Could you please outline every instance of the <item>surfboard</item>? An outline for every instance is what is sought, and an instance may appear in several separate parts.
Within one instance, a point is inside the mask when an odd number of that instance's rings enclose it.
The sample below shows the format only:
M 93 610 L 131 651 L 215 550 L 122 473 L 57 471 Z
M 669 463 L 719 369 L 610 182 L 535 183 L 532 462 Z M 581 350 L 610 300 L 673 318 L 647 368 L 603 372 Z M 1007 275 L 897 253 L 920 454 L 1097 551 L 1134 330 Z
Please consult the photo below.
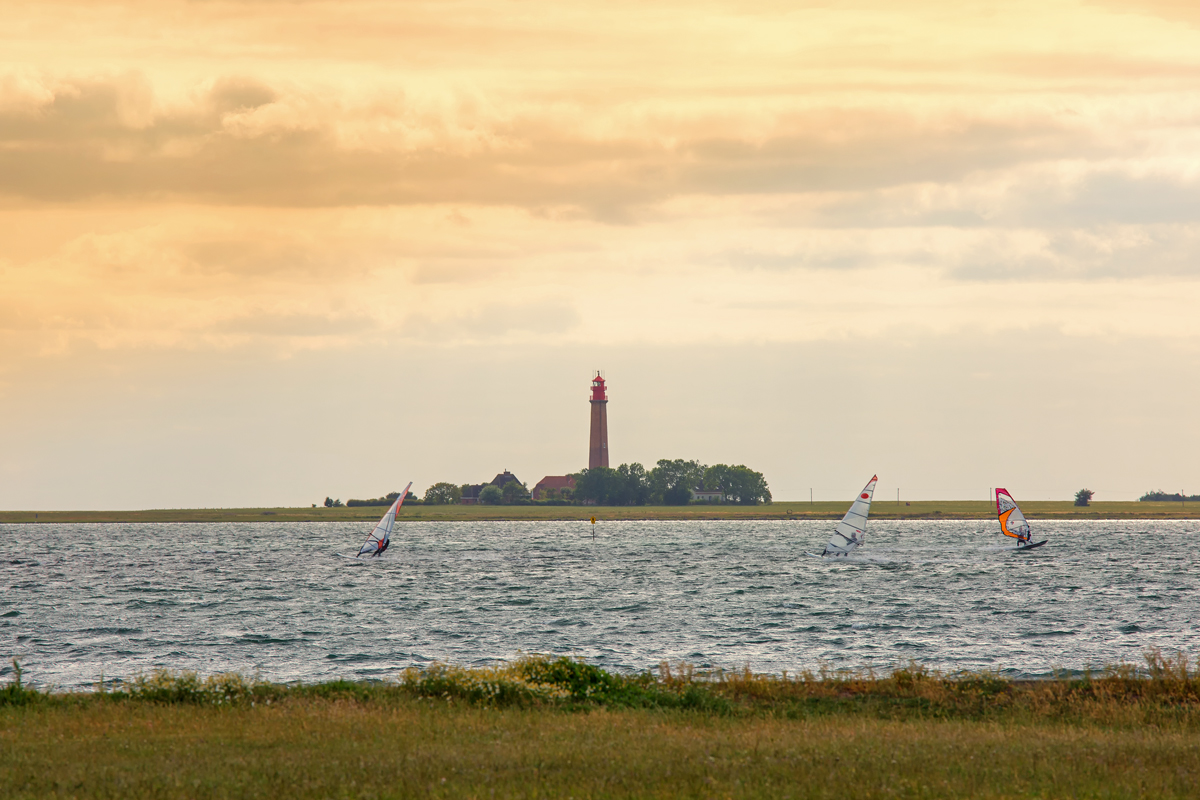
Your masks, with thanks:
M 1043 540 L 1036 543 L 1015 547 L 1014 551 L 1018 552 L 1022 552 L 1036 548 L 1046 544 L 1048 540 Z

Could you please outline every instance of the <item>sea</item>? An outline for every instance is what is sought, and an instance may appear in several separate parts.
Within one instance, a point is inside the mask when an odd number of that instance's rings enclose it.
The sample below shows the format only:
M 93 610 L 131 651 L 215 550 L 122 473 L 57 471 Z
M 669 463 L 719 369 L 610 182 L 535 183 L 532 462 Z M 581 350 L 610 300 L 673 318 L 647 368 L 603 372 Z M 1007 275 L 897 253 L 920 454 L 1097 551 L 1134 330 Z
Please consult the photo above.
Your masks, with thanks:
M 567 655 L 616 671 L 635 672 L 683 662 L 702 670 L 741 669 L 770 673 L 848 669 L 885 671 L 914 662 L 945 672 L 987 670 L 1015 678 L 1036 678 L 1121 664 L 1143 664 L 1147 651 L 1200 653 L 1200 524 L 1196 521 L 1035 521 L 1035 537 L 1049 544 L 1025 553 L 1014 552 L 993 521 L 872 521 L 859 553 L 839 559 L 817 558 L 835 523 L 806 521 L 602 521 L 594 527 L 582 522 L 406 522 L 397 525 L 390 548 L 381 559 L 352 559 L 371 529 L 370 523 L 90 524 L 0 525 L 0 655 L 8 681 L 16 657 L 28 682 L 46 688 L 85 691 L 159 669 L 241 673 L 272 681 L 395 680 L 402 670 L 441 662 L 465 666 L 493 665 L 531 654 Z

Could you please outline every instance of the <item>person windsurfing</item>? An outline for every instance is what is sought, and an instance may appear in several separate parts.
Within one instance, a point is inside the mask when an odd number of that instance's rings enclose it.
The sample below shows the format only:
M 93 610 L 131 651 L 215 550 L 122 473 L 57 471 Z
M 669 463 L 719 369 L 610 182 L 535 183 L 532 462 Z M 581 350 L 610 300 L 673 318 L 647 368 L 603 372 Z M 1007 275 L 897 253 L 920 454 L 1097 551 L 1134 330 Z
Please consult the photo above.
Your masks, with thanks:
M 1031 542 L 1032 530 L 1013 497 L 1006 489 L 998 488 L 995 490 L 996 500 L 996 508 L 1001 531 L 1004 535 L 1017 539 L 1016 550 L 1024 550 L 1045 544 L 1045 540 L 1035 543 Z
M 376 526 L 361 548 L 356 557 L 360 557 L 365 554 L 371 557 L 380 557 L 390 544 L 390 534 L 394 527 L 396 514 L 406 498 L 412 483 L 410 482 L 398 496 Z

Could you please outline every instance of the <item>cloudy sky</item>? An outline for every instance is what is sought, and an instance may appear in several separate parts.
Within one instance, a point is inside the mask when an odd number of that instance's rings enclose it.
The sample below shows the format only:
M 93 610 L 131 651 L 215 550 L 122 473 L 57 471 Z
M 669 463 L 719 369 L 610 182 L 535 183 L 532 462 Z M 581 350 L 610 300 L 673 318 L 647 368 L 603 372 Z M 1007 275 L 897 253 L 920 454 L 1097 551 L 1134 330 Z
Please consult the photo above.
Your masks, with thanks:
M 998 484 L 1027 499 L 1067 498 L 1086 485 L 1101 499 L 1133 499 L 1148 489 L 1200 490 L 1200 7 L 1192 0 L 894 0 L 623 2 L 371 1 L 6 2 L 0 34 L 0 509 L 301 505 L 448 481 L 479 482 L 507 467 L 528 483 L 586 466 L 589 375 L 605 370 L 614 463 L 679 457 L 748 465 L 765 473 L 777 499 L 848 499 L 877 471 L 883 497 L 983 499 Z

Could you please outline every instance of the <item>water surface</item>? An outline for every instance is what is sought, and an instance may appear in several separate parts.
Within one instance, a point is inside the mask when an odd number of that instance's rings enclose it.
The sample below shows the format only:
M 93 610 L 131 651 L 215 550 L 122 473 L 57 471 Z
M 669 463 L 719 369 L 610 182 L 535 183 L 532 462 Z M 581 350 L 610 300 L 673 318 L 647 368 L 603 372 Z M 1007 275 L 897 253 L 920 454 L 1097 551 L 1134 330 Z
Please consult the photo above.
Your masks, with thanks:
M 402 523 L 386 556 L 364 564 L 336 554 L 356 552 L 370 523 L 108 524 L 0 525 L 0 657 L 17 656 L 35 683 L 73 689 L 158 668 L 253 672 L 275 681 L 392 677 L 403 667 L 441 661 L 477 666 L 532 652 L 576 655 L 613 670 L 643 670 L 664 661 L 775 672 L 818 667 L 890 667 L 912 659 L 940 669 L 1000 669 L 1016 677 L 1140 660 L 1145 649 L 1200 651 L 1197 521 L 1033 522 L 1050 544 L 1023 555 L 1004 550 L 994 522 L 872 521 L 862 555 L 837 561 L 809 557 L 827 541 L 833 522 L 602 522 L 593 541 L 589 526 L 576 522 Z

